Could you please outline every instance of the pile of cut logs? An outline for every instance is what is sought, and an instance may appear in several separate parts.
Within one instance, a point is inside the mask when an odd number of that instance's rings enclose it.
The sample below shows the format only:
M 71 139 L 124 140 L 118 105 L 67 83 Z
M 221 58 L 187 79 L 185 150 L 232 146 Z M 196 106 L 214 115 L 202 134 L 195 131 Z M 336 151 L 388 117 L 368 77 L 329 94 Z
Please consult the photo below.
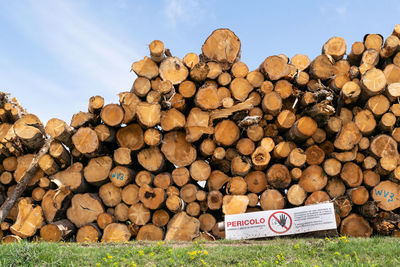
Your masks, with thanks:
M 263 210 L 280 209 L 331 201 L 335 204 L 339 233 L 350 236 L 370 236 L 376 234 L 400 236 L 400 159 L 398 149 L 400 138 L 400 25 L 396 25 L 392 34 L 385 39 L 380 34 L 367 34 L 362 42 L 355 42 L 346 56 L 346 42 L 341 37 L 333 37 L 323 45 L 321 54 L 313 60 L 299 54 L 289 58 L 282 54 L 267 57 L 257 70 L 250 71 L 245 63 L 240 61 L 241 41 L 230 29 L 216 29 L 202 45 L 202 54 L 189 53 L 183 59 L 173 56 L 160 40 L 149 44 L 150 55 L 132 64 L 132 70 L 137 76 L 130 91 L 119 93 L 119 104 L 105 104 L 102 96 L 94 96 L 89 99 L 88 111 L 75 114 L 69 124 L 54 118 L 45 125 L 34 115 L 26 113 L 16 100 L 2 93 L 0 97 L 0 144 L 1 150 L 0 205 L 1 236 L 5 243 L 27 238 L 50 241 L 73 240 L 79 242 L 145 240 L 186 240 L 223 238 L 225 233 L 216 226 L 224 219 L 223 215 Z

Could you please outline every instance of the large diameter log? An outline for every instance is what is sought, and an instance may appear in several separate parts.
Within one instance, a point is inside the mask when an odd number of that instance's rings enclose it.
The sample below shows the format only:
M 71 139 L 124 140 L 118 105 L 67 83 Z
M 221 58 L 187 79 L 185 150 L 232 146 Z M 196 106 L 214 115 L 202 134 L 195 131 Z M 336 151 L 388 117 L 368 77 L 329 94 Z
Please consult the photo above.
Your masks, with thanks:
M 69 187 L 71 191 L 76 192 L 85 192 L 87 188 L 87 184 L 85 182 L 83 175 L 83 167 L 82 163 L 78 162 L 76 162 L 65 170 L 59 172 L 55 174 L 51 177 L 51 180 L 59 186 L 65 186 Z
M 117 223 L 112 223 L 107 226 L 104 230 L 102 238 L 102 242 L 124 242 L 128 241 L 131 237 L 131 233 L 128 228 L 125 224 Z
M 218 190 L 219 190 L 228 182 L 230 178 L 223 172 L 219 170 L 216 170 L 212 171 L 208 180 L 207 181 L 207 187 L 209 191 Z M 264 179 L 266 180 L 266 179 L 264 174 Z M 266 183 L 266 182 L 265 180 L 265 185 Z
M 213 128 L 209 126 L 210 116 L 208 112 L 203 111 L 196 107 L 191 109 L 187 118 L 185 127 L 186 133 L 186 140 L 189 142 L 194 142 L 200 139 L 203 134 L 211 134 L 215 131 L 214 130 Z
M 255 193 L 257 194 L 262 192 L 266 189 L 267 185 L 268 185 L 266 176 L 264 172 L 260 171 L 251 171 L 244 178 L 247 184 L 247 188 L 249 192 Z
M 381 158 L 386 157 L 391 157 L 398 158 L 399 154 L 397 148 L 397 143 L 391 136 L 382 134 L 382 135 L 375 136 L 370 145 L 370 150 L 374 156 Z
M 44 145 L 45 140 L 43 134 L 44 128 L 39 118 L 32 114 L 28 114 L 23 116 L 13 124 L 14 131 L 16 135 L 27 148 L 31 151 L 36 151 Z
M 116 186 L 112 183 L 106 183 L 99 188 L 99 196 L 103 202 L 107 207 L 114 207 L 118 205 L 121 202 L 122 196 L 121 197 L 122 190 L 121 188 Z
M 103 157 L 92 158 L 84 169 L 83 171 L 84 177 L 87 182 L 98 186 L 105 183 L 107 180 L 113 163 L 111 157 L 107 156 L 101 156 Z
M 354 214 L 351 214 L 343 220 L 341 224 L 340 231 L 341 234 L 346 236 L 363 237 L 370 237 L 372 234 L 373 230 L 367 221 L 361 216 L 353 213 Z
M 125 147 L 128 148 L 133 151 L 139 150 L 144 145 L 143 132 L 142 128 L 137 124 L 131 124 L 118 130 L 116 136 L 118 142 L 121 147 Z
M 40 236 L 44 241 L 49 242 L 58 242 L 62 240 L 64 240 L 71 236 L 75 231 L 75 227 L 72 222 L 66 219 L 64 219 L 44 226 L 40 229 Z
M 322 189 L 326 186 L 327 182 L 327 177 L 320 166 L 316 165 L 311 165 L 304 170 L 300 179 L 299 184 L 302 188 L 308 192 L 313 192 L 318 191 Z
M 153 213 L 152 218 L 152 223 L 156 226 L 161 227 L 166 226 L 170 219 L 170 216 L 168 212 L 164 210 L 160 209 L 162 210 L 157 210 Z
M 161 62 L 159 70 L 160 74 L 160 76 L 163 80 L 167 80 L 169 81 L 174 85 L 178 84 L 184 81 L 188 76 L 189 72 L 180 59 L 176 57 L 167 57 Z
M 129 208 L 128 215 L 129 220 L 136 225 L 145 225 L 151 218 L 151 214 L 149 209 L 145 207 L 143 203 L 138 203 L 134 204 Z
M 182 128 L 185 126 L 186 122 L 185 116 L 181 112 L 174 108 L 173 108 L 161 114 L 161 126 L 164 131 L 170 131 L 176 129 Z
M 369 70 L 362 76 L 361 81 L 361 85 L 363 90 L 368 96 L 372 96 L 377 94 L 384 90 L 387 82 L 386 79 L 385 75 L 383 71 L 375 68 L 373 68 Z
M 400 207 L 400 186 L 397 184 L 393 182 L 389 181 L 383 181 L 373 188 L 371 194 L 374 201 L 378 202 L 378 207 L 382 209 L 387 211 L 391 211 Z
M 86 193 L 84 194 L 78 194 L 74 195 L 71 201 L 71 207 L 67 211 L 67 218 L 72 222 L 78 227 L 82 227 L 84 225 L 89 223 L 94 222 L 99 214 L 105 212 L 100 200 L 93 194 Z
M 217 29 L 209 36 L 205 42 L 202 47 L 202 56 L 208 61 L 214 61 L 219 62 L 222 67 L 225 70 L 229 69 L 231 65 L 240 59 L 241 42 L 239 38 L 229 29 Z
M 195 100 L 196 106 L 197 106 L 204 110 L 212 110 L 216 109 L 221 106 L 221 102 L 218 96 L 218 92 L 216 87 L 212 85 L 205 85 L 198 89 L 195 96 Z
M 13 175 L 16 182 L 19 183 L 28 172 L 30 168 L 36 164 L 38 168 L 36 169 L 35 170 L 27 186 L 32 186 L 36 184 L 40 178 L 44 176 L 44 173 L 39 167 L 38 161 L 33 154 L 26 154 L 17 158 L 17 167 Z M 42 157 L 41 155 L 39 159 Z
M 169 132 L 164 136 L 163 143 L 161 147 L 161 151 L 170 162 L 179 167 L 188 166 L 196 160 L 197 154 L 196 150 L 191 144 L 187 142 L 185 138 L 185 134 L 181 132 Z
M 184 212 L 180 212 L 173 216 L 169 222 L 167 226 L 167 231 L 165 236 L 165 240 L 168 241 L 174 240 L 179 241 L 190 241 L 194 238 L 199 234 L 200 222 L 198 219 L 189 216 Z
M 134 172 L 133 170 L 126 167 L 120 166 L 115 166 L 110 172 L 109 177 L 111 181 L 114 185 L 118 187 L 122 187 L 126 185 L 132 181 L 134 176 Z
M 334 74 L 334 69 L 333 65 L 331 61 L 327 55 L 321 55 L 319 56 L 313 60 L 310 66 L 310 72 L 314 77 L 318 79 L 325 80 L 330 79 Z
M 289 171 L 285 165 L 279 164 L 274 164 L 268 169 L 267 174 L 267 178 L 268 184 L 272 185 L 274 188 L 283 189 L 281 188 L 286 188 L 290 185 L 291 181 L 291 176 Z
M 164 234 L 163 230 L 159 227 L 155 225 L 151 224 L 147 224 L 149 225 L 142 226 L 139 231 L 136 237 L 136 240 L 139 241 L 154 241 L 163 240 Z
M 22 238 L 25 238 L 33 236 L 37 230 L 41 228 L 44 222 L 44 220 L 41 207 L 39 206 L 34 207 L 34 205 L 30 203 L 25 199 L 22 199 L 18 204 L 18 213 L 17 218 L 14 224 L 10 227 L 10 231 L 14 234 Z
M 356 164 L 352 162 L 348 162 L 343 165 L 340 176 L 347 186 L 352 187 L 356 187 L 360 186 L 363 180 L 363 174 L 361 168 Z
M 246 212 L 248 204 L 249 204 L 249 200 L 248 196 L 242 195 L 227 195 L 223 197 L 223 199 L 222 210 L 225 215 L 234 214 L 238 214 Z

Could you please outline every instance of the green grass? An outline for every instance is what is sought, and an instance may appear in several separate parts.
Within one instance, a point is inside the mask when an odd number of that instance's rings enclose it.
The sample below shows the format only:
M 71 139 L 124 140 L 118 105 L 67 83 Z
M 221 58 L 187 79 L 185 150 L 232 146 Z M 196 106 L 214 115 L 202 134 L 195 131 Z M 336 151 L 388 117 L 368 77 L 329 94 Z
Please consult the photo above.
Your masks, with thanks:
M 6 244 L 0 245 L 0 266 L 149 266 L 227 266 L 320 266 L 400 266 L 400 240 L 395 238 L 379 237 L 364 239 L 340 237 L 328 239 L 310 239 L 306 238 L 296 239 L 274 239 L 258 241 L 224 241 L 201 243 L 193 243 L 133 242 L 122 244 L 106 244 L 46 243 L 32 243 L 24 242 L 17 244 Z

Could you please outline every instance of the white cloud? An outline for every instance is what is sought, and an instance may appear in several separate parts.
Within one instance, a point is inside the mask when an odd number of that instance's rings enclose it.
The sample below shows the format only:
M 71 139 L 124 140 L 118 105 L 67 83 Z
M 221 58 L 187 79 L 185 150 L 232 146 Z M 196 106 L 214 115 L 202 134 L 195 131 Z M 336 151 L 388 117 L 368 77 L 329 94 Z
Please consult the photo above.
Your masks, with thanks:
M 196 24 L 202 21 L 205 14 L 205 9 L 200 5 L 200 1 L 196 0 L 165 0 L 164 10 L 164 14 L 166 17 L 170 26 L 174 27 L 180 23 L 187 23 Z

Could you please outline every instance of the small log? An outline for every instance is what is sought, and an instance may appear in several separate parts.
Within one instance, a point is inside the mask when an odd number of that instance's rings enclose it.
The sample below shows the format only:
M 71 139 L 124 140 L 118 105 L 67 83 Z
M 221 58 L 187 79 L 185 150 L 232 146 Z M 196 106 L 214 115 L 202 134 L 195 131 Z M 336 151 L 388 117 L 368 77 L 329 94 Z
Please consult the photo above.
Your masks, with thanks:
M 206 80 L 208 73 L 210 70 L 210 69 L 207 63 L 203 62 L 199 62 L 192 67 L 190 71 L 190 77 L 193 81 L 198 82 L 200 82 Z
M 161 107 L 158 103 L 153 104 L 144 102 L 142 102 L 137 105 L 136 112 L 138 120 L 141 124 L 147 127 L 153 127 L 160 123 L 161 113 Z
M 28 186 L 33 186 L 37 183 L 40 178 L 44 176 L 44 172 L 39 168 L 38 161 L 33 154 L 26 154 L 17 158 L 17 167 L 13 175 L 16 182 L 19 183 L 28 172 L 31 167 L 35 164 L 35 161 L 37 161 L 38 168 L 35 171 L 30 181 L 27 185 Z
M 166 202 L 165 204 L 168 210 L 174 213 L 180 212 L 180 211 L 184 210 L 185 204 L 184 202 L 179 196 L 175 195 L 171 195 L 167 197 Z
M 43 188 L 39 187 L 37 187 L 32 190 L 32 199 L 37 202 L 39 202 L 43 199 L 43 195 L 44 196 L 46 192 Z M 0 178 L 1 180 L 1 176 Z
M 281 193 L 277 190 L 273 189 L 268 189 L 264 191 L 260 197 L 260 203 L 262 210 L 270 210 L 283 209 L 285 205 L 285 200 Z
M 223 201 L 223 195 L 218 191 L 213 190 L 215 191 L 210 191 L 207 197 L 207 205 L 210 210 L 217 210 L 221 209 Z
M 286 60 L 281 57 L 277 56 L 269 56 L 271 57 L 267 57 L 261 65 L 260 68 L 263 73 L 272 81 L 279 80 L 279 79 L 288 75 L 290 70 Z
M 292 140 L 303 141 L 313 135 L 317 129 L 317 123 L 310 117 L 305 116 L 296 121 L 290 129 L 288 133 L 288 137 Z
M 95 224 L 91 223 L 90 223 L 79 228 L 76 235 L 76 242 L 81 243 L 93 243 L 98 242 L 101 236 L 101 232 Z
M 65 213 L 70 204 L 70 199 L 71 201 L 72 196 L 71 192 L 66 188 L 58 190 L 48 190 L 42 199 L 41 205 L 45 219 L 49 223 L 56 221 L 65 217 Z
M 4 185 L 8 185 L 12 182 L 14 178 L 12 173 L 10 172 L 7 171 L 3 172 L 0 176 L 0 183 Z
M 48 121 L 45 128 L 46 135 L 47 134 L 54 139 L 65 144 L 66 146 L 70 147 L 72 143 L 71 138 L 73 131 L 71 127 L 67 125 L 67 123 L 59 119 L 55 118 L 54 118 Z
M 291 179 L 291 177 L 289 171 L 285 165 L 279 164 L 274 164 L 268 169 L 267 174 L 267 182 L 275 188 L 286 188 L 290 185 Z
M 60 168 L 64 168 L 70 165 L 71 161 L 71 156 L 69 152 L 60 141 L 53 140 L 50 145 L 49 152 L 50 156 L 53 157 L 60 167 Z
M 116 186 L 112 183 L 106 183 L 99 188 L 99 196 L 104 204 L 108 207 L 114 207 L 120 203 L 122 199 L 122 190 L 121 188 Z
M 298 184 L 293 184 L 289 189 L 287 193 L 287 198 L 289 203 L 296 206 L 299 206 L 303 204 L 307 196 L 307 192 Z
M 313 60 L 310 66 L 310 74 L 314 77 L 318 79 L 325 80 L 330 79 L 334 74 L 334 69 L 333 65 L 331 61 L 327 55 L 320 55 Z
M 139 199 L 145 206 L 146 207 L 153 210 L 160 208 L 161 206 L 164 202 L 166 197 L 165 192 L 162 188 L 153 188 L 146 184 L 142 186 L 141 186 L 139 190 Z
M 83 174 L 83 167 L 82 163 L 78 162 L 72 165 L 63 171 L 58 172 L 52 176 L 50 177 L 52 181 L 52 182 L 56 183 L 59 187 L 64 186 L 65 186 L 69 187 L 72 192 L 85 192 L 87 188 L 87 185 L 84 179 Z
M 346 188 L 342 180 L 338 178 L 333 178 L 328 181 L 326 186 L 325 189 L 331 198 L 336 198 L 341 196 L 345 194 Z
M 44 145 L 45 139 L 43 135 L 44 133 L 44 128 L 39 118 L 32 114 L 22 115 L 22 117 L 14 123 L 13 127 L 15 134 L 24 145 L 30 151 L 36 152 L 38 150 Z
M 99 228 L 103 230 L 104 230 L 106 226 L 114 222 L 115 222 L 115 217 L 112 215 L 108 213 L 104 212 L 104 213 L 99 214 L 96 221 Z
M 195 161 L 197 154 L 196 149 L 189 143 L 185 139 L 185 134 L 181 132 L 169 132 L 164 136 L 163 143 L 161 147 L 161 150 L 165 156 L 170 162 L 179 167 L 189 166 L 191 163 Z
M 341 234 L 346 236 L 363 237 L 370 237 L 372 234 L 373 230 L 367 221 L 361 216 L 353 213 L 344 219 L 343 220 L 341 224 L 340 231 Z
M 149 147 L 151 148 L 142 149 L 137 155 L 137 159 L 140 165 L 147 170 L 150 171 L 154 172 L 159 171 L 163 168 L 164 164 L 164 157 L 159 148 L 157 147 Z
M 386 85 L 387 81 L 383 71 L 380 70 L 375 68 L 373 68 L 369 70 L 362 76 L 361 81 L 361 86 L 364 92 L 369 96 L 377 95 L 379 93 L 383 91 Z
M 94 153 L 99 150 L 99 145 L 100 145 L 98 137 L 95 131 L 90 128 L 86 127 L 82 127 L 78 129 L 78 130 L 72 137 L 72 141 L 75 147 L 80 153 L 85 154 L 90 154 Z
M 110 122 L 110 124 L 117 123 L 120 119 L 121 114 L 123 116 L 123 123 L 127 124 L 131 122 L 135 118 L 137 111 L 138 106 L 141 101 L 140 100 L 134 93 L 128 92 L 122 92 L 120 93 L 119 94 L 119 101 L 123 112 L 121 113 L 121 110 L 117 105 L 113 106 L 114 111 L 113 112 L 116 117 L 111 120 L 114 120 L 114 122 Z M 104 110 L 107 106 L 103 109 Z M 109 109 L 111 108 L 106 108 Z
M 45 154 L 40 158 L 38 162 L 39 166 L 44 172 L 44 173 L 48 175 L 52 175 L 56 173 L 60 168 L 56 162 L 49 154 Z
M 151 218 L 151 214 L 149 209 L 145 207 L 143 203 L 138 203 L 134 204 L 129 208 L 128 215 L 130 221 L 136 225 L 144 225 L 148 222 L 149 222 Z
M 307 198 L 304 204 L 307 205 L 311 205 L 319 203 L 326 202 L 330 201 L 329 195 L 324 191 L 316 191 L 312 193 L 307 197 Z
M 154 128 L 148 128 L 144 133 L 143 139 L 144 139 L 145 144 L 149 145 L 150 146 L 155 146 L 160 144 L 162 139 L 162 135 L 161 135 L 160 131 Z
M 157 210 L 153 213 L 152 218 L 152 222 L 155 226 L 162 227 L 166 226 L 170 219 L 169 213 L 167 211 L 163 210 Z
M 100 124 L 95 127 L 94 130 L 96 133 L 100 142 L 105 142 L 109 143 L 114 142 L 115 138 L 115 129 L 104 124 Z
M 71 207 L 67 211 L 67 218 L 72 222 L 78 227 L 81 227 L 86 224 L 95 221 L 100 213 L 105 212 L 100 200 L 93 194 L 86 193 L 84 194 L 75 194 L 72 198 L 71 203 Z
M 354 146 L 359 143 L 362 137 L 362 134 L 361 134 L 359 129 L 355 123 L 353 122 L 347 122 L 349 123 L 345 123 L 339 133 L 334 142 L 334 146 L 338 149 L 343 150 L 349 150 L 353 149 Z
M 302 187 L 308 192 L 313 192 L 318 191 L 322 189 L 326 186 L 327 182 L 327 177 L 324 173 L 322 168 L 320 166 L 316 165 L 311 165 L 304 170 L 300 179 L 299 184 Z
M 332 37 L 325 43 L 322 49 L 322 53 L 331 56 L 335 61 L 339 60 L 343 58 L 344 54 L 346 54 L 346 44 L 344 39 L 340 37 Z
M 159 40 L 155 40 L 150 43 L 149 47 L 151 58 L 153 61 L 158 63 L 162 61 L 164 57 L 164 54 L 165 50 L 163 42 Z
M 317 145 L 313 145 L 309 147 L 308 147 L 305 152 L 306 154 L 306 162 L 310 165 L 318 165 L 322 163 L 324 161 L 325 157 L 325 152 Z
M 266 94 L 265 95 L 262 101 L 262 107 L 264 111 L 265 112 L 274 115 L 278 115 L 282 107 L 282 99 L 280 95 L 278 93 L 274 92 L 270 92 Z
M 134 175 L 134 171 L 133 170 L 126 167 L 120 166 L 115 166 L 110 172 L 109 177 L 111 181 L 114 185 L 118 187 L 122 187 L 128 184 L 132 180 L 133 180 Z
M 364 186 L 360 186 L 360 187 L 349 189 L 347 193 L 349 196 L 353 204 L 357 205 L 361 205 L 365 204 L 368 200 L 369 198 L 369 193 L 365 187 Z
M 268 185 L 266 176 L 264 172 L 260 171 L 251 171 L 244 178 L 247 184 L 247 188 L 249 192 L 255 193 L 257 194 L 262 192 L 266 189 L 267 185 Z
M 182 60 L 185 65 L 186 66 L 190 69 L 192 69 L 199 61 L 200 60 L 198 55 L 194 53 L 187 53 Z
M 131 234 L 128 228 L 125 224 L 117 223 L 110 223 L 104 230 L 102 238 L 102 242 L 124 242 L 128 241 L 131 237 Z
M 129 208 L 125 203 L 120 202 L 120 203 L 117 204 L 114 209 L 114 215 L 117 220 L 121 222 L 124 222 L 128 220 Z
M 397 184 L 391 181 L 386 180 L 388 181 L 383 181 L 373 188 L 371 194 L 374 201 L 378 202 L 378 207 L 382 209 L 387 211 L 391 211 L 400 207 L 400 200 L 398 196 L 399 196 L 400 192 L 400 185 Z
M 370 150 L 374 156 L 379 158 L 384 157 L 393 157 L 398 158 L 399 156 L 397 149 L 397 142 L 391 137 L 387 135 L 382 134 L 375 137 L 374 137 L 370 145 Z
M 58 242 L 62 240 L 65 240 L 72 235 L 75 231 L 75 226 L 69 220 L 65 219 L 43 226 L 40 230 L 40 236 L 44 241 L 49 242 Z
M 232 214 L 238 214 L 246 212 L 247 207 L 249 203 L 249 199 L 248 196 L 242 195 L 237 195 L 233 196 L 227 195 L 223 197 L 223 201 L 222 210 L 225 215 Z M 209 231 L 213 228 L 214 224 L 209 230 L 205 230 L 202 228 L 200 228 L 204 231 Z M 202 218 L 201 218 L 204 214 L 199 217 L 201 223 L 202 225 Z M 211 222 L 210 224 L 207 226 L 211 226 Z M 204 221 L 204 216 L 203 219 Z
M 247 184 L 245 180 L 241 177 L 239 176 L 235 176 L 237 177 L 232 177 L 229 181 L 226 187 L 226 190 L 227 194 L 234 195 L 244 195 L 247 191 Z
M 178 84 L 184 81 L 188 77 L 189 73 L 188 69 L 187 69 L 179 58 L 175 57 L 167 57 L 161 62 L 159 70 L 160 76 L 163 80 L 169 80 L 174 85 Z
M 206 181 L 209 177 L 211 173 L 211 168 L 209 164 L 205 161 L 201 160 L 196 160 L 198 161 L 194 161 L 190 166 L 190 170 L 189 168 L 191 178 L 197 181 Z
M 149 58 L 145 57 L 141 60 L 133 63 L 131 69 L 131 70 L 135 72 L 137 76 L 142 77 L 144 77 L 150 80 L 156 77 L 159 73 L 159 69 L 156 63 Z
M 147 224 L 149 225 L 142 226 L 139 231 L 136 237 L 136 240 L 141 241 L 152 241 L 163 240 L 164 234 L 163 230 L 159 227 L 151 224 Z
M 79 112 L 75 114 L 74 114 L 71 120 L 70 126 L 76 129 L 82 127 L 86 126 L 93 123 L 95 119 L 95 115 L 91 113 L 87 112 Z

